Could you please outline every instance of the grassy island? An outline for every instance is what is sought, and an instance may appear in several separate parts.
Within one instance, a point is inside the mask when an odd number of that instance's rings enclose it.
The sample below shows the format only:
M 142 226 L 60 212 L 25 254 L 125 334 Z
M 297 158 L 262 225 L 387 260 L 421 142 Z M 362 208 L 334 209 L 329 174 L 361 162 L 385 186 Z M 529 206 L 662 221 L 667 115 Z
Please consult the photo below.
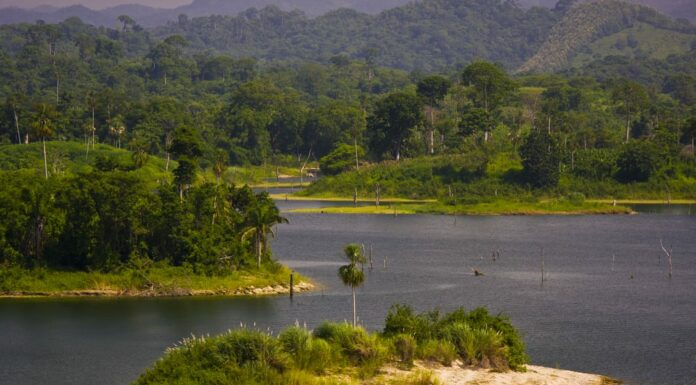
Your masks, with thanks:
M 528 359 L 520 335 L 506 317 L 491 315 L 483 308 L 467 312 L 462 309 L 446 314 L 432 312 L 416 314 L 409 307 L 398 305 L 392 308 L 386 318 L 384 329 L 378 333 L 371 333 L 362 328 L 343 323 L 324 322 L 312 331 L 296 326 L 284 330 L 275 336 L 267 332 L 245 328 L 234 330 L 218 337 L 186 339 L 178 346 L 167 351 L 166 355 L 136 381 L 135 385 L 174 384 L 210 384 L 214 383 L 315 385 L 322 384 L 385 384 L 396 385 L 441 383 L 431 371 L 415 369 L 424 365 L 448 367 L 454 366 L 494 369 L 500 371 L 525 371 Z

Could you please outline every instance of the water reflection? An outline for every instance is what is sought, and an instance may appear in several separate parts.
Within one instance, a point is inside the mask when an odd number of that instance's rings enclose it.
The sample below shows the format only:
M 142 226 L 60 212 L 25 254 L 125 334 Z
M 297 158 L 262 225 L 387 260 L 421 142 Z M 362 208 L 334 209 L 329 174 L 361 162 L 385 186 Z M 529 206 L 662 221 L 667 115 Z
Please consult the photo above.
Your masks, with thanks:
M 287 214 L 291 224 L 281 226 L 272 247 L 279 259 L 301 273 L 310 276 L 322 286 L 314 293 L 296 296 L 293 302 L 285 297 L 257 299 L 244 298 L 0 300 L 0 383 L 17 385 L 42 384 L 127 384 L 158 358 L 166 348 L 192 334 L 217 334 L 242 323 L 275 330 L 298 321 L 312 327 L 325 318 L 338 321 L 350 318 L 350 293 L 336 277 L 337 266 L 343 262 L 341 252 L 345 243 L 358 242 L 373 246 L 373 268 L 367 268 L 367 282 L 358 295 L 358 310 L 363 325 L 378 330 L 391 303 L 408 303 L 419 309 L 487 306 L 494 312 L 506 312 L 523 333 L 531 356 L 537 364 L 606 374 L 627 380 L 628 384 L 690 384 L 695 375 L 696 307 L 696 216 L 647 215 L 626 216 L 460 217 L 456 222 L 445 216 L 309 215 Z M 659 248 L 659 237 L 674 246 L 674 276 L 670 281 L 666 274 L 666 262 Z M 540 247 L 544 247 L 547 281 L 540 287 Z M 486 276 L 474 277 L 472 269 L 483 271 Z M 501 251 L 495 261 L 490 257 L 493 250 Z

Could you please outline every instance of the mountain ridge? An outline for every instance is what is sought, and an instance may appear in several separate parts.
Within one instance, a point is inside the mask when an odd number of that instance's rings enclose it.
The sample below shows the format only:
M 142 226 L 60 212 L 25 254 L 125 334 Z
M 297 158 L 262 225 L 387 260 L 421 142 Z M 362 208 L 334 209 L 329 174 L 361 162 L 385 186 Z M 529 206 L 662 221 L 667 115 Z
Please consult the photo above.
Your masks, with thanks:
M 410 4 L 415 0 L 239 0 L 232 2 L 221 0 L 194 0 L 189 4 L 171 8 L 158 8 L 137 4 L 123 4 L 103 9 L 95 10 L 85 6 L 57 7 L 46 5 L 26 9 L 15 6 L 0 8 L 0 24 L 11 24 L 23 22 L 34 22 L 40 19 L 50 23 L 56 23 L 71 17 L 77 17 L 90 24 L 109 27 L 118 24 L 116 18 L 123 14 L 129 15 L 144 27 L 156 27 L 178 19 L 179 15 L 183 14 L 191 18 L 215 15 L 234 16 L 251 8 L 261 9 L 267 6 L 275 6 L 285 11 L 299 10 L 311 17 L 318 17 L 336 9 L 348 8 L 369 14 L 377 14 L 383 11 Z M 696 21 L 696 8 L 690 0 L 627 0 L 631 2 L 652 7 L 675 18 L 684 18 Z M 557 0 L 519 0 L 514 3 L 524 8 L 539 7 L 554 8 Z

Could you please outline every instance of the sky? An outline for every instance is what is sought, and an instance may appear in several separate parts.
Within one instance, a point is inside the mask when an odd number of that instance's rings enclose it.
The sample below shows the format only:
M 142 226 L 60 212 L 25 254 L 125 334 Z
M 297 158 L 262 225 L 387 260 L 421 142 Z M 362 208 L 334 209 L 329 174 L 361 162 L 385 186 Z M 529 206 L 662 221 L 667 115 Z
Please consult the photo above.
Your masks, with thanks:
M 93 9 L 101 9 L 123 4 L 130 4 L 134 3 L 163 8 L 174 8 L 181 5 L 190 4 L 193 0 L 0 0 L 0 8 L 14 6 L 24 8 L 31 8 L 42 5 L 49 5 L 59 7 L 69 6 L 70 5 L 81 4 Z

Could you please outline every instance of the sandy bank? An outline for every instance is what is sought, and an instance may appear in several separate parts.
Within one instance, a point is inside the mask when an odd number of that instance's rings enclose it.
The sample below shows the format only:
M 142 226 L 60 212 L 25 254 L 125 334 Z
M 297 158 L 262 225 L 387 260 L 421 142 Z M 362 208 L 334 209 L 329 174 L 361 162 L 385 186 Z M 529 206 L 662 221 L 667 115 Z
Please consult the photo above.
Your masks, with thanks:
M 445 385 L 484 385 L 488 384 L 495 385 L 590 385 L 613 384 L 619 383 L 600 375 L 590 374 L 543 367 L 531 365 L 527 365 L 527 372 L 497 372 L 481 369 L 476 369 L 453 367 L 443 367 L 430 369 Z

